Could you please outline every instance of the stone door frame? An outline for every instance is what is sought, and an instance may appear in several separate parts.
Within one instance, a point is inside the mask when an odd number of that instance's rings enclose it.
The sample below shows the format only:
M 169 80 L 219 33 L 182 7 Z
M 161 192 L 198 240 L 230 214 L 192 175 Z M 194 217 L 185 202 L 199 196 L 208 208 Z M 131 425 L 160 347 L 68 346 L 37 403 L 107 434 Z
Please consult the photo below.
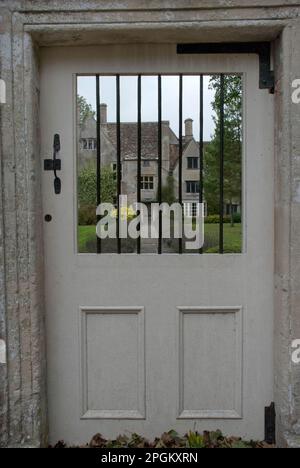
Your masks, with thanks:
M 101 0 L 96 8 L 93 1 L 80 2 L 82 11 L 75 11 L 70 1 L 62 8 L 55 1 L 41 2 L 9 1 L 0 10 L 0 70 L 7 87 L 7 103 L 1 106 L 0 189 L 0 339 L 5 340 L 7 347 L 7 364 L 0 364 L 0 446 L 47 446 L 47 403 L 46 386 L 45 315 L 43 281 L 43 247 L 41 193 L 41 175 L 39 141 L 39 48 L 45 46 L 92 45 L 115 42 L 171 42 L 272 40 L 274 44 L 276 93 L 275 216 L 275 272 L 274 387 L 277 416 L 277 429 L 278 443 L 282 446 L 300 444 L 300 366 L 291 363 L 292 341 L 300 336 L 300 106 L 292 103 L 292 81 L 300 77 L 300 2 L 266 1 L 271 7 L 265 10 L 259 7 L 259 2 L 234 1 L 231 7 L 208 8 L 213 2 L 205 1 L 201 7 L 191 0 L 191 8 L 179 7 L 182 1 L 150 2 L 125 0 L 126 7 L 104 8 L 106 2 Z M 239 10 L 239 4 L 249 6 Z M 158 8 L 158 3 L 164 3 L 165 7 Z M 29 4 L 26 10 L 23 3 Z

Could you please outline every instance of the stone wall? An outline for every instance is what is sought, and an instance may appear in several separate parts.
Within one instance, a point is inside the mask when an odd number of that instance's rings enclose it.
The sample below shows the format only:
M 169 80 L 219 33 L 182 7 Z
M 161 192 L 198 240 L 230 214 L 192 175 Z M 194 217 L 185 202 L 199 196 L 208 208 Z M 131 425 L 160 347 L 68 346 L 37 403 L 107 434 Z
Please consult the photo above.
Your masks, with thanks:
M 44 446 L 47 441 L 47 407 L 45 377 L 46 368 L 43 288 L 43 240 L 41 226 L 39 132 L 38 102 L 39 90 L 38 64 L 39 47 L 50 45 L 77 45 L 126 42 L 232 41 L 265 40 L 274 41 L 275 50 L 276 94 L 276 272 L 274 350 L 275 374 L 275 399 L 278 418 L 278 441 L 280 445 L 300 445 L 300 367 L 291 363 L 291 342 L 300 336 L 300 105 L 293 104 L 291 98 L 291 82 L 300 76 L 300 2 L 295 0 L 157 0 L 75 0 L 2 0 L 0 4 L 0 77 L 7 83 L 7 102 L 0 109 L 0 336 L 7 343 L 7 364 L 0 364 L 0 446 Z
M 291 98 L 293 81 L 300 76 L 300 51 L 298 46 L 300 37 L 300 21 L 296 20 L 286 27 L 276 45 L 276 69 L 277 73 L 276 100 L 276 142 L 277 146 L 276 157 L 276 197 L 275 202 L 276 224 L 275 228 L 276 240 L 275 291 L 275 333 L 274 348 L 275 370 L 275 398 L 277 402 L 278 424 L 278 439 L 282 445 L 287 441 L 291 445 L 300 445 L 300 432 L 299 428 L 300 414 L 300 366 L 293 363 L 291 357 L 291 343 L 300 336 L 300 274 L 300 244 L 299 240 L 300 218 L 300 200 L 299 196 L 300 178 L 300 105 L 293 103 Z

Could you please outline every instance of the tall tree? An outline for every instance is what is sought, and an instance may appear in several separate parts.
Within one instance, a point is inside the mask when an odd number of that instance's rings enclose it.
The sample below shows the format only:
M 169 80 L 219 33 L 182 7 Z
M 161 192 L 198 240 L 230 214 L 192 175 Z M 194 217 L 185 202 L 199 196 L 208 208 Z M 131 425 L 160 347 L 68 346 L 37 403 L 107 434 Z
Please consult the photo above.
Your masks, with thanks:
M 233 75 L 228 75 L 224 77 L 225 91 L 224 101 L 225 105 L 224 128 L 224 201 L 231 206 L 232 222 L 233 220 L 232 204 L 236 202 L 241 203 L 242 175 L 242 77 Z M 221 95 L 220 76 L 212 76 L 210 82 L 210 89 L 214 89 L 215 95 L 212 105 L 215 114 L 214 117 L 215 128 L 211 142 L 205 147 L 205 168 L 204 187 L 205 197 L 208 204 L 208 209 L 210 214 L 215 214 L 219 212 L 220 178 L 220 125 L 221 115 L 220 111 Z
M 86 98 L 82 97 L 84 96 L 77 95 L 77 105 L 79 112 L 80 125 L 82 125 L 84 122 L 86 118 L 91 117 L 89 116 L 95 117 L 95 112 L 92 107 L 92 105 L 87 102 Z
M 95 162 L 91 162 L 84 167 L 79 173 L 78 178 L 78 197 L 80 206 L 93 206 L 96 210 L 97 200 L 97 174 Z M 101 167 L 101 199 L 102 203 L 113 203 L 116 193 L 116 184 L 115 175 L 113 171 L 109 165 Z
M 162 201 L 171 205 L 176 201 L 175 191 L 175 187 L 174 178 L 172 174 L 169 174 L 166 179 L 166 183 L 162 188 Z M 157 201 L 159 197 L 157 192 Z

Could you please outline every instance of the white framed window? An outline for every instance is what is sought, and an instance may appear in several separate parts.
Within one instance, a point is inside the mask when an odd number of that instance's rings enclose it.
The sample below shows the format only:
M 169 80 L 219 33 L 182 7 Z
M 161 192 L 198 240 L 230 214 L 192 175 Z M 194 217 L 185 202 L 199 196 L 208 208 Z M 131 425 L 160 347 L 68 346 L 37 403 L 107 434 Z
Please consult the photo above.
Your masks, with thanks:
M 196 217 L 200 215 L 199 208 L 199 204 L 196 202 L 184 202 L 184 216 L 187 217 Z
M 199 182 L 197 181 L 186 181 L 186 192 L 190 194 L 195 194 L 199 193 Z
M 224 209 L 226 215 L 237 214 L 239 213 L 239 206 L 238 204 L 234 204 L 230 205 L 231 204 L 226 204 L 225 209 L 225 211 Z
M 96 150 L 97 148 L 97 143 L 96 139 L 92 138 L 91 137 L 88 141 L 88 149 L 91 150 Z
M 154 190 L 154 177 L 152 176 L 142 176 L 141 179 L 141 189 L 144 190 Z
M 117 180 L 117 163 L 112 163 L 111 166 L 113 172 L 113 176 L 114 180 Z
M 195 170 L 199 169 L 199 158 L 197 157 L 187 157 L 187 169 L 191 170 Z
M 117 163 L 113 163 L 111 164 L 111 168 L 113 172 L 114 181 L 115 180 L 117 180 Z M 121 166 L 121 180 L 122 178 L 123 170 L 122 163 Z
M 81 145 L 81 149 L 86 150 L 88 147 L 88 140 L 86 139 L 81 139 L 80 141 Z
M 96 150 L 97 148 L 97 140 L 94 138 L 85 138 L 81 139 L 81 148 L 84 150 Z

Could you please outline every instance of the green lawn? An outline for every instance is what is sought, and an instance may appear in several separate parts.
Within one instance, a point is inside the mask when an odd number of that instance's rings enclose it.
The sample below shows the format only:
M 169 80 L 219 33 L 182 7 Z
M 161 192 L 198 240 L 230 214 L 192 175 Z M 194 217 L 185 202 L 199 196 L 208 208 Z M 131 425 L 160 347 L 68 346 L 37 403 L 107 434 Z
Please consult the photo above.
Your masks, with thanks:
M 242 253 L 242 224 L 235 224 L 233 227 L 229 224 L 224 224 L 224 253 Z M 205 253 L 218 253 L 219 247 L 219 224 L 205 224 Z
M 95 226 L 79 226 L 78 229 L 78 237 L 79 249 L 79 253 L 86 253 L 89 251 L 88 246 L 89 242 L 93 242 L 95 238 L 96 233 L 96 229 Z
M 225 253 L 241 253 L 242 249 L 242 224 L 237 224 L 233 227 L 229 224 L 224 224 L 224 249 Z M 96 250 L 96 239 L 95 226 L 78 226 L 79 252 L 82 253 L 94 253 Z M 219 245 L 218 247 L 219 239 L 219 224 L 205 224 L 205 240 L 204 253 L 218 253 Z

